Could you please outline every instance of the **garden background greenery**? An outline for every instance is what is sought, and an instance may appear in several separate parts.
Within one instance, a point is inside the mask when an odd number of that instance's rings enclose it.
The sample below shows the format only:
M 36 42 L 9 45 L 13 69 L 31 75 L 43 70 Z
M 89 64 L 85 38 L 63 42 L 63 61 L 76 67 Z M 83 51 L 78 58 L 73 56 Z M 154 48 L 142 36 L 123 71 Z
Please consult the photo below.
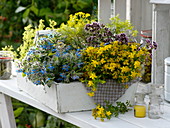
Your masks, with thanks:
M 69 17 L 70 14 L 73 14 L 81 11 L 86 13 L 90 13 L 93 18 L 93 19 L 97 18 L 97 0 L 43 0 L 0 0 L 0 49 L 5 46 L 10 45 L 11 45 L 16 49 L 22 42 L 22 34 L 24 31 L 24 27 L 28 25 L 28 24 L 32 24 L 35 26 L 37 25 L 40 19 L 41 19 L 45 20 L 45 24 L 48 24 L 49 20 L 50 19 L 54 20 L 57 22 L 57 26 L 60 26 L 60 24 L 67 21 Z M 12 98 L 13 102 L 14 114 L 16 119 L 17 127 L 18 128 L 74 128 L 77 127 L 73 125 L 61 120 L 54 117 L 34 108 L 28 105 L 18 101 Z

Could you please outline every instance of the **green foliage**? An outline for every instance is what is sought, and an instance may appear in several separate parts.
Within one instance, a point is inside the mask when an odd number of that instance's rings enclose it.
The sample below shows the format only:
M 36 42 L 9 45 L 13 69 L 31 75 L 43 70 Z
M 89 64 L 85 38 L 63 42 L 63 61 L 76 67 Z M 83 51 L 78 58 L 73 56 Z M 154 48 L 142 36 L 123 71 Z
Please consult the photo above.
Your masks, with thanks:
M 38 27 L 34 26 L 34 27 L 31 25 L 29 25 L 23 29 L 25 30 L 23 34 L 23 45 L 22 43 L 18 49 L 17 49 L 19 53 L 19 60 L 21 60 L 25 57 L 27 52 L 28 52 L 29 48 L 36 45 L 35 41 L 34 43 L 34 38 L 36 34 L 37 31 L 47 29 L 55 29 L 55 25 L 57 24 L 55 21 L 49 20 L 50 23 L 49 24 L 50 27 L 45 27 L 44 22 L 44 20 L 40 20 L 39 23 Z
M 107 103 L 105 107 L 104 107 L 100 105 L 101 104 L 97 105 L 97 107 L 92 110 L 92 115 L 95 119 L 100 118 L 101 121 L 104 121 L 105 118 L 110 119 L 111 119 L 112 116 L 118 117 L 119 114 L 125 114 L 123 113 L 130 111 L 128 110 L 132 110 L 131 108 L 132 106 L 129 102 L 128 100 L 126 103 L 120 102 L 116 102 L 116 105 L 114 105 L 108 102 L 105 103 Z
M 44 22 L 46 26 L 49 22 L 49 19 L 57 20 L 58 26 L 63 22 L 66 22 L 68 19 L 70 14 L 72 14 L 78 11 L 83 11 L 92 14 L 96 17 L 95 14 L 97 6 L 97 0 L 49 0 L 51 1 L 45 0 L 47 1 L 39 0 L 1 0 L 0 5 L 0 17 L 2 16 L 2 18 L 0 18 L 0 41 L 1 41 L 0 48 L 5 46 L 8 45 L 13 45 L 15 49 L 22 43 L 22 35 L 24 26 L 31 24 L 36 27 L 38 23 L 36 22 L 42 19 L 46 20 Z
M 64 23 L 62 23 L 60 27 L 57 30 L 57 31 L 62 34 L 61 35 L 66 37 L 66 42 L 64 42 L 68 45 L 72 45 L 74 47 L 78 47 L 82 48 L 84 44 L 85 42 L 86 44 L 86 37 L 87 39 L 86 35 L 88 34 L 86 34 L 84 29 L 86 24 L 88 24 L 92 22 L 93 21 L 89 19 L 91 18 L 89 13 L 79 12 L 72 15 L 72 13 L 69 17 L 69 19 L 66 24 Z
M 15 118 L 17 126 L 17 128 L 49 128 L 78 128 L 78 127 L 71 124 L 67 122 L 50 115 L 47 114 L 35 108 L 30 106 L 15 99 L 12 99 L 13 106 Z
M 108 26 L 108 27 L 113 29 L 113 30 L 115 34 L 126 33 L 128 37 L 129 36 L 133 36 L 133 37 L 137 35 L 138 31 L 137 33 L 137 30 L 133 30 L 134 27 L 132 25 L 128 20 L 122 21 L 121 20 L 119 17 L 119 15 L 116 16 L 111 18 L 110 17 L 111 23 L 106 25 Z

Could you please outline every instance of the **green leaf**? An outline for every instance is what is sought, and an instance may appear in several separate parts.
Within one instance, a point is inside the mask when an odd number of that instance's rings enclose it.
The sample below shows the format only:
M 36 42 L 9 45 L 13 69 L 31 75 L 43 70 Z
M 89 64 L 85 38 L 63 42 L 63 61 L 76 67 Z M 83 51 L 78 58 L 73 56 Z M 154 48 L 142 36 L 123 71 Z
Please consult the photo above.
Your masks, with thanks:
M 17 108 L 14 112 L 14 114 L 15 118 L 19 116 L 20 114 L 21 116 L 22 111 L 23 113 L 24 107 L 21 107 Z
M 27 8 L 23 14 L 23 18 L 29 17 L 28 16 L 30 12 L 30 8 L 28 8 L 28 10 Z
M 34 12 L 34 14 L 38 16 L 38 11 L 39 11 L 35 6 L 31 6 L 30 9 L 30 10 Z
M 15 13 L 18 13 L 26 9 L 26 7 L 19 6 L 15 11 Z
M 41 10 L 40 8 L 39 15 L 40 16 L 44 16 L 50 13 L 51 13 L 51 9 L 49 8 L 42 8 Z

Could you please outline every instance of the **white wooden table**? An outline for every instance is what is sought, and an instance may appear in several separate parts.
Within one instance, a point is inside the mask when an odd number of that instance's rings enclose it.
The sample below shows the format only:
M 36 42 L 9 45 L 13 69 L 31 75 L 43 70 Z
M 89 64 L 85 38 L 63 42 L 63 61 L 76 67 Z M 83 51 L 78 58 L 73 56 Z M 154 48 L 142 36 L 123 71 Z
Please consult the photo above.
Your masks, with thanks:
M 148 117 L 142 118 L 135 118 L 133 115 L 133 111 L 129 111 L 128 113 L 122 114 L 117 118 L 113 117 L 111 120 L 107 120 L 104 122 L 100 122 L 99 120 L 95 120 L 91 115 L 91 111 L 78 112 L 62 114 L 59 114 L 55 112 L 39 102 L 34 99 L 27 94 L 22 91 L 19 90 L 17 86 L 16 78 L 13 78 L 9 80 L 0 80 L 0 93 L 1 91 L 0 98 L 1 105 L 0 108 L 0 116 L 2 128 L 16 128 L 15 120 L 13 114 L 12 106 L 11 101 L 11 97 L 12 97 L 32 106 L 41 110 L 47 113 L 64 120 L 83 128 L 170 128 L 170 105 L 167 103 L 165 103 L 165 113 L 162 118 L 158 119 L 149 119 Z

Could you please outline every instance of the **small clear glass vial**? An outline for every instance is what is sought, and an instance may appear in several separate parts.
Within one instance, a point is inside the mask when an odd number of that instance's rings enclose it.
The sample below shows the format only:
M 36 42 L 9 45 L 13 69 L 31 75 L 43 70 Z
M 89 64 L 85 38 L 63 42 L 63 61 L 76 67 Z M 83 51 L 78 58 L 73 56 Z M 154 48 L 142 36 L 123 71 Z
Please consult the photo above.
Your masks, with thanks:
M 146 94 L 140 93 L 136 93 L 135 95 L 135 99 L 134 112 L 134 116 L 140 118 L 144 118 L 146 115 L 146 105 L 144 101 L 145 95 Z
M 12 60 L 12 57 L 10 52 L 6 51 L 0 51 L 0 79 L 3 80 L 10 79 L 12 72 L 12 62 L 11 64 Z
M 150 101 L 148 107 L 148 117 L 152 119 L 158 119 L 162 116 L 161 115 L 160 100 L 158 95 L 151 94 L 149 95 Z

